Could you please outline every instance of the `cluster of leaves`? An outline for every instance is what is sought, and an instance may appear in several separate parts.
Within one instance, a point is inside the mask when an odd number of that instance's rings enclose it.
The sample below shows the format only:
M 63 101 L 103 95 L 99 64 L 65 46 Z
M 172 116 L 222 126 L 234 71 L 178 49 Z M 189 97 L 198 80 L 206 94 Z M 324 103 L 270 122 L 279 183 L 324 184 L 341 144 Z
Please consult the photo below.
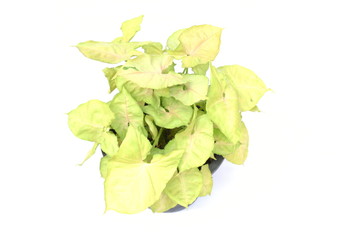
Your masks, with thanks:
M 123 36 L 109 42 L 90 41 L 79 43 L 77 47 L 83 55 L 91 59 L 107 63 L 121 65 L 109 67 L 103 70 L 108 81 L 111 93 L 115 88 L 119 91 L 110 102 L 106 103 L 98 100 L 92 100 L 80 105 L 68 114 L 68 125 L 73 134 L 81 139 L 94 142 L 94 146 L 88 154 L 85 160 L 92 156 L 99 145 L 106 154 L 101 160 L 100 169 L 101 175 L 105 180 L 105 192 L 106 210 L 110 209 L 123 213 L 137 213 L 149 207 L 155 212 L 163 212 L 179 204 L 186 207 L 198 197 L 210 194 L 212 187 L 212 176 L 206 161 L 216 154 L 222 155 L 229 161 L 236 164 L 241 164 L 246 160 L 248 144 L 248 134 L 245 126 L 241 119 L 241 112 L 257 110 L 256 104 L 263 95 L 268 90 L 262 81 L 252 71 L 237 65 L 232 65 L 216 68 L 211 63 L 218 54 L 222 29 L 209 25 L 199 25 L 177 31 L 169 37 L 165 49 L 159 42 L 129 42 L 140 29 L 143 16 L 123 22 L 121 28 Z M 181 63 L 181 71 L 175 72 L 175 60 Z M 206 75 L 210 68 L 210 81 Z

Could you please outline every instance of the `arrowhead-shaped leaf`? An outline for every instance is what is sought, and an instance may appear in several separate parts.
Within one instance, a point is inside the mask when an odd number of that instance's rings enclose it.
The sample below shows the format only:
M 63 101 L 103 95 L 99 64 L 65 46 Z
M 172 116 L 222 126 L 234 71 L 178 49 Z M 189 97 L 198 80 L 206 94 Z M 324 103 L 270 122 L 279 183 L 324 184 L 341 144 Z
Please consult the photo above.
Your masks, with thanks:
M 241 135 L 240 128 L 240 112 L 238 98 L 236 91 L 231 84 L 227 84 L 224 76 L 214 67 L 210 65 L 211 73 L 211 85 L 209 89 L 208 96 L 208 100 L 206 106 L 207 113 L 212 121 L 218 126 L 221 131 L 231 142 L 235 143 L 239 141 Z
M 211 155 L 214 146 L 213 129 L 213 125 L 212 123 L 206 114 L 205 114 L 192 121 L 192 123 L 183 131 L 175 135 L 175 138 L 165 147 L 166 151 L 170 151 L 174 149 L 183 150 L 184 152 L 182 156 L 178 167 L 180 172 L 203 165 Z
M 133 56 L 141 55 L 142 53 L 134 49 L 138 48 L 144 44 L 142 43 L 125 43 L 107 42 L 87 41 L 80 43 L 76 46 L 83 55 L 91 59 L 107 63 L 114 64 L 119 63 L 123 61 L 128 60 Z
M 199 25 L 197 26 L 193 26 L 184 30 L 178 37 L 180 44 L 173 52 L 169 51 L 169 53 L 179 58 L 181 56 L 181 52 L 183 53 L 182 62 L 182 67 L 187 68 L 196 66 L 200 64 L 204 64 L 215 59 L 219 51 L 222 28 L 216 27 L 209 25 Z M 176 38 L 176 35 L 172 37 Z M 175 46 L 175 42 L 173 45 Z
M 240 132 L 241 130 L 240 144 L 235 150 L 233 153 L 226 155 L 224 155 L 225 159 L 235 164 L 243 164 L 245 161 L 247 157 L 248 153 L 249 137 L 247 129 L 244 123 L 242 122 L 241 121 Z
M 107 104 L 98 100 L 91 100 L 86 103 L 80 105 L 75 109 L 68 114 L 68 123 L 69 127 L 73 134 L 81 139 L 95 142 L 100 144 L 102 149 L 108 154 L 111 155 L 117 151 L 118 147 L 118 142 L 116 136 L 111 132 L 109 132 L 110 128 L 110 124 L 115 117 L 113 112 L 112 112 Z
M 126 163 L 139 163 L 146 158 L 150 151 L 152 147 L 149 141 L 144 135 L 141 131 L 140 128 L 137 128 L 132 125 L 130 125 L 127 131 L 126 136 L 119 149 L 117 153 L 113 156 L 112 160 L 114 161 L 118 161 Z
M 183 104 L 179 101 L 173 98 L 168 98 L 162 97 L 162 107 L 157 107 L 149 105 L 143 107 L 144 112 L 152 116 L 155 122 L 158 126 L 170 129 L 186 125 L 190 122 L 193 111 L 191 107 Z
M 140 25 L 141 25 L 143 19 L 143 15 L 126 21 L 122 23 L 121 29 L 123 33 L 123 35 L 121 39 L 122 42 L 129 42 L 135 35 L 140 29 Z
M 173 175 L 176 170 L 176 168 L 182 151 L 174 151 L 165 155 L 155 155 L 150 163 L 143 163 L 129 164 L 121 162 L 111 161 L 108 162 L 107 174 L 105 182 L 105 192 L 106 210 L 114 210 L 122 213 L 126 213 L 130 214 L 140 212 L 154 204 L 160 197 L 166 185 Z
M 178 174 L 170 180 L 165 189 L 165 193 L 174 201 L 179 204 L 185 207 L 194 202 L 199 195 L 202 189 L 203 183 L 203 178 L 201 172 L 197 168 L 193 168 L 186 171 L 182 172 Z
M 137 128 L 138 127 L 143 128 L 144 124 L 143 125 L 144 117 L 143 112 L 137 102 L 128 92 L 126 88 L 122 88 L 120 92 L 114 97 L 110 104 L 110 108 L 115 115 L 115 119 L 112 122 L 111 126 L 116 132 L 122 141 L 124 139 L 128 128 L 130 124 Z
M 170 88 L 170 93 L 172 96 L 186 105 L 191 105 L 201 100 L 206 100 L 207 96 L 209 81 L 207 77 L 202 75 L 184 75 L 184 79 L 188 82 L 182 85 L 174 86 Z
M 103 141 L 105 133 L 108 132 L 111 123 L 115 117 L 113 112 L 112 112 L 107 104 L 98 100 L 92 100 L 80 105 L 75 109 L 68 113 L 68 124 L 70 129 L 74 135 L 81 139 L 100 143 Z
M 179 84 L 185 83 L 185 81 L 181 75 L 173 72 L 163 73 L 173 62 L 173 58 L 168 55 L 152 55 L 144 54 L 136 58 L 129 60 L 126 64 L 127 67 L 132 67 L 125 71 L 118 71 L 117 76 L 122 78 L 122 79 L 136 83 L 139 87 L 146 88 L 159 89 L 168 87 Z
M 233 86 L 237 92 L 239 101 L 240 111 L 248 111 L 253 109 L 264 94 L 266 92 L 269 90 L 261 79 L 252 71 L 244 67 L 237 65 L 229 65 L 227 66 L 219 67 L 218 70 L 224 74 L 226 78 Z

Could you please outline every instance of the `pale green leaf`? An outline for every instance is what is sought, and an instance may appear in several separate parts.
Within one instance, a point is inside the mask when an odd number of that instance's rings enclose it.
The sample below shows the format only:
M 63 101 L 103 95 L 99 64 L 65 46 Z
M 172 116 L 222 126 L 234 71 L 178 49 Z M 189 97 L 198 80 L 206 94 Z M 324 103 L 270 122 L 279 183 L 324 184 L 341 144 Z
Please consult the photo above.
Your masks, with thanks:
M 233 153 L 226 155 L 224 155 L 225 159 L 235 164 L 243 164 L 245 161 L 247 157 L 248 153 L 249 137 L 247 129 L 244 123 L 242 121 L 241 123 L 240 129 L 241 133 L 240 144 L 235 150 Z
M 202 189 L 199 195 L 199 196 L 203 196 L 210 195 L 212 190 L 213 185 L 212 174 L 209 168 L 209 166 L 208 164 L 201 166 L 201 172 L 203 179 L 203 184 Z
M 126 64 L 127 67 L 132 67 L 125 71 L 118 71 L 117 76 L 122 78 L 122 79 L 136 83 L 139 86 L 145 88 L 159 89 L 168 87 L 179 84 L 185 83 L 183 77 L 179 74 L 173 72 L 165 73 L 162 72 L 169 67 L 173 62 L 173 58 L 168 55 L 152 55 L 144 54 L 136 58 L 129 60 Z
M 179 37 L 181 33 L 185 30 L 187 29 L 180 29 L 175 32 L 168 38 L 167 43 L 167 48 L 171 50 L 176 50 L 177 48 L 180 44 Z
M 143 107 L 144 112 L 152 116 L 157 126 L 158 126 L 170 129 L 186 125 L 190 122 L 193 111 L 191 107 L 183 104 L 179 101 L 173 98 L 162 98 L 162 107 L 157 107 L 149 105 Z
M 219 155 L 223 155 L 222 156 L 233 153 L 237 148 L 240 144 L 240 142 L 232 143 L 218 128 L 214 128 L 214 136 L 215 142 L 213 152 Z
M 93 147 L 91 149 L 87 154 L 85 158 L 79 165 L 81 166 L 90 158 L 94 155 L 99 144 L 100 143 L 94 143 Z
M 241 135 L 240 126 L 240 113 L 239 102 L 238 97 L 236 91 L 231 84 L 227 84 L 226 80 L 222 73 L 218 72 L 216 68 L 211 65 L 210 67 L 211 71 L 211 85 L 209 89 L 208 96 L 208 100 L 206 106 L 207 113 L 212 121 L 218 126 L 221 131 L 230 141 L 234 143 L 238 142 Z
M 115 81 L 118 89 L 121 90 L 122 87 L 126 88 L 127 90 L 130 94 L 137 102 L 141 102 L 143 101 L 149 104 L 156 106 L 160 106 L 160 98 L 154 94 L 154 89 L 147 88 L 143 88 L 136 84 L 132 82 L 128 81 L 125 80 L 120 77 L 116 77 Z
M 141 25 L 143 19 L 143 15 L 126 21 L 122 23 L 121 29 L 123 33 L 122 39 L 121 37 L 122 42 L 129 42 L 140 29 L 140 25 Z
M 168 196 L 165 192 L 163 192 L 158 200 L 151 206 L 151 210 L 154 212 L 158 212 L 158 213 L 167 211 L 168 210 L 176 206 L 178 204 L 172 200 Z
M 164 148 L 168 151 L 175 149 L 182 150 L 185 152 L 182 156 L 178 167 L 180 172 L 196 167 L 203 165 L 207 161 L 211 154 L 214 146 L 213 129 L 213 124 L 210 120 L 206 114 L 195 118 L 190 125 L 183 131 L 176 134 L 174 139 Z
M 150 116 L 148 115 L 145 116 L 145 121 L 148 127 L 149 131 L 151 134 L 152 139 L 155 140 L 158 135 L 158 130 L 156 126 L 153 121 L 155 120 Z
M 139 71 L 144 72 L 151 72 L 162 73 L 162 71 L 168 67 L 173 63 L 173 59 L 171 56 L 167 55 L 159 55 L 161 56 L 147 54 L 143 54 L 143 55 L 137 57 L 127 62 L 125 66 L 135 68 Z
M 114 210 L 123 213 L 131 214 L 140 212 L 146 209 L 155 203 L 160 197 L 166 185 L 173 175 L 176 169 L 182 151 L 174 151 L 165 155 L 155 155 L 150 163 L 140 162 L 142 163 L 129 164 L 121 162 L 111 161 L 108 162 L 107 174 L 106 179 L 104 184 L 105 192 L 106 210 Z
M 165 193 L 174 201 L 180 205 L 186 207 L 190 204 L 194 202 L 199 195 L 202 189 L 203 183 L 203 178 L 201 172 L 197 168 L 193 168 L 186 171 L 182 172 L 178 174 L 169 181 L 165 189 Z
M 220 45 L 220 41 L 222 30 L 222 28 L 216 27 L 209 25 L 197 25 L 186 29 L 179 35 L 178 40 L 180 41 L 180 45 L 174 51 L 176 56 L 179 57 L 181 52 L 183 52 L 182 63 L 182 67 L 185 68 L 194 67 L 200 64 L 204 64 L 215 59 L 219 51 Z
M 197 65 L 192 68 L 192 69 L 195 74 L 202 75 L 206 75 L 206 73 L 209 68 L 209 61 L 208 63 L 202 64 Z
M 115 119 L 112 121 L 111 126 L 116 132 L 122 141 L 124 139 L 128 128 L 130 124 L 137 128 L 139 127 L 143 128 L 143 122 L 144 116 L 142 110 L 135 99 L 129 94 L 126 88 L 122 88 L 120 92 L 114 97 L 110 105 L 110 108 L 115 115 Z
M 110 124 L 115 118 L 114 114 L 110 109 L 108 104 L 97 100 L 92 100 L 80 105 L 74 110 L 68 114 L 68 124 L 70 129 L 74 135 L 84 140 L 91 141 L 95 142 L 100 144 L 103 151 L 109 155 L 113 155 L 118 149 L 118 143 L 117 138 L 110 130 Z
M 109 93 L 111 93 L 115 88 L 116 90 L 116 82 L 114 77 L 116 73 L 122 66 L 117 66 L 119 67 L 111 68 L 107 68 L 103 69 L 104 74 L 108 81 L 109 87 Z
M 163 47 L 161 43 L 157 42 L 150 42 L 147 44 L 142 46 L 142 49 L 143 47 L 145 53 L 147 54 L 154 55 L 162 55 L 163 53 Z
M 100 143 L 101 148 L 107 155 L 112 156 L 119 150 L 118 138 L 117 137 L 114 133 L 110 132 L 106 132 L 103 137 L 103 139 Z
M 224 74 L 226 78 L 233 86 L 237 92 L 239 101 L 240 111 L 248 111 L 254 108 L 262 96 L 269 90 L 261 79 L 252 71 L 248 69 L 238 65 L 229 65 L 218 68 L 218 70 Z
M 68 124 L 70 129 L 74 135 L 81 139 L 94 142 L 101 143 L 104 139 L 104 137 L 109 130 L 109 126 L 115 117 L 113 112 L 112 112 L 107 104 L 98 100 L 92 100 L 80 105 L 75 109 L 68 113 Z
M 142 43 L 123 43 L 105 42 L 89 41 L 80 43 L 76 46 L 83 55 L 91 59 L 107 63 L 115 64 L 123 61 L 128 60 L 133 56 L 141 55 L 142 53 L 136 50 L 138 48 L 144 44 Z
M 152 147 L 149 141 L 144 135 L 140 129 L 141 128 L 137 128 L 132 125 L 130 125 L 127 131 L 126 137 L 120 146 L 120 147 L 117 153 L 113 156 L 112 160 L 127 163 L 137 163 L 141 162 L 146 158 L 150 151 Z
M 206 100 L 207 96 L 209 81 L 207 77 L 202 75 L 184 75 L 183 77 L 188 82 L 182 85 L 180 85 L 174 86 L 169 89 L 172 96 L 186 105 L 191 105 L 201 100 Z

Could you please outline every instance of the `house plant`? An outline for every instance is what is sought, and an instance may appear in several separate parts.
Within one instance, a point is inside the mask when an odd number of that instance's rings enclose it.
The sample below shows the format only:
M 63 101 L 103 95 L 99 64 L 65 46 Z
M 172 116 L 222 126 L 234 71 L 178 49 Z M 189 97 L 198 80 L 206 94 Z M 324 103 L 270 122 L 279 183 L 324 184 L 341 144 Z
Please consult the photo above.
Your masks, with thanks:
M 138 213 L 150 207 L 154 212 L 164 212 L 178 205 L 186 207 L 198 197 L 210 194 L 212 187 L 212 175 L 208 164 L 210 159 L 215 159 L 214 154 L 221 155 L 234 164 L 242 164 L 247 157 L 248 133 L 241 117 L 241 111 L 257 111 L 256 105 L 267 89 L 264 83 L 250 70 L 237 65 L 229 65 L 215 68 L 212 63 L 219 51 L 222 29 L 209 25 L 198 25 L 176 31 L 168 38 L 165 49 L 159 42 L 136 42 L 130 41 L 140 29 L 143 16 L 123 22 L 121 27 L 122 36 L 109 42 L 85 41 L 76 46 L 82 54 L 91 59 L 117 65 L 108 67 L 103 70 L 109 84 L 109 92 L 118 91 L 111 101 L 106 103 L 98 100 L 90 100 L 68 113 L 68 125 L 73 134 L 81 139 L 95 142 L 85 160 L 91 157 L 99 145 L 105 154 L 100 163 L 100 172 L 104 180 L 106 210 L 113 210 L 123 213 Z

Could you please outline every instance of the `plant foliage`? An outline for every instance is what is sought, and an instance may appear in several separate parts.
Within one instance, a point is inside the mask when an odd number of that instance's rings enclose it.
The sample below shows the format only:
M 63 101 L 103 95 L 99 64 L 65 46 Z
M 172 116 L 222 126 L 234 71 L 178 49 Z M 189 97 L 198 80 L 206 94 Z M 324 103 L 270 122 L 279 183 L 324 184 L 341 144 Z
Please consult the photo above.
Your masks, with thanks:
M 212 176 L 206 161 L 215 154 L 223 155 L 229 161 L 236 164 L 241 164 L 246 160 L 248 149 L 248 133 L 240 114 L 245 111 L 253 111 L 257 109 L 256 104 L 268 89 L 259 77 L 253 71 L 238 65 L 230 65 L 218 67 L 213 66 L 212 62 L 219 52 L 222 28 L 206 25 L 198 25 L 176 31 L 168 39 L 165 48 L 161 43 L 148 41 L 138 42 L 131 41 L 140 28 L 144 16 L 125 21 L 121 26 L 122 36 L 109 42 L 89 41 L 80 43 L 76 46 L 83 55 L 94 60 L 117 65 L 106 67 L 103 72 L 109 84 L 109 92 L 119 91 L 108 104 L 98 100 L 91 100 L 78 106 L 68 114 L 68 125 L 73 134 L 81 139 L 95 143 L 87 155 L 85 161 L 93 155 L 99 145 L 106 155 L 100 160 L 100 175 L 105 179 L 104 183 L 106 210 L 113 210 L 123 213 L 137 213 L 150 207 L 155 212 L 164 212 L 178 204 L 187 207 L 198 197 L 210 194 L 213 185 Z M 175 64 L 179 64 L 180 71 L 175 70 Z

